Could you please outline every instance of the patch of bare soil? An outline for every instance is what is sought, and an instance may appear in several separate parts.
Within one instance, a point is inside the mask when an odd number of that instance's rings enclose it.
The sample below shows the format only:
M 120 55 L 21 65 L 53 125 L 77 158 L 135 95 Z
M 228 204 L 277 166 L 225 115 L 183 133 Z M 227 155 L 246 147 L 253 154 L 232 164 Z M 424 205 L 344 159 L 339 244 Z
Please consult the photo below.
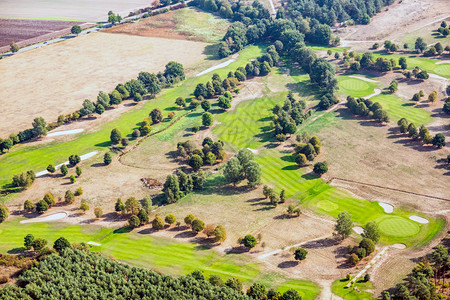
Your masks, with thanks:
M 346 28 L 337 29 L 339 34 L 343 40 L 361 41 L 376 40 L 392 40 L 404 34 L 428 25 L 428 24 L 444 18 L 448 16 L 450 11 L 450 2 L 446 0 L 403 0 L 382 9 L 382 12 L 374 16 L 369 25 L 364 25 L 350 26 Z

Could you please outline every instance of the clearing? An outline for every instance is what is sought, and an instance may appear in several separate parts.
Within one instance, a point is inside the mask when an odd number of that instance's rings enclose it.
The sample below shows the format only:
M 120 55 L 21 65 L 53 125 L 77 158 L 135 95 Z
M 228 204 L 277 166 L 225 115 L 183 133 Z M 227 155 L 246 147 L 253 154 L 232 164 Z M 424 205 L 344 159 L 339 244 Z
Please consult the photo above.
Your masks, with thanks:
M 196 65 L 205 58 L 204 51 L 207 44 L 198 42 L 102 33 L 92 33 L 47 46 L 42 48 L 28 51 L 2 60 L 2 72 L 10 75 L 0 82 L 0 90 L 2 90 L 0 119 L 8 120 L 10 115 L 15 117 L 14 126 L 9 122 L 2 122 L 0 126 L 0 136 L 5 136 L 31 127 L 32 119 L 41 115 L 48 122 L 56 121 L 58 115 L 71 113 L 79 109 L 84 99 L 96 100 L 99 90 L 109 92 L 114 89 L 116 85 L 137 77 L 138 73 L 142 71 L 153 72 L 163 71 L 166 64 L 173 60 L 183 64 L 187 68 Z

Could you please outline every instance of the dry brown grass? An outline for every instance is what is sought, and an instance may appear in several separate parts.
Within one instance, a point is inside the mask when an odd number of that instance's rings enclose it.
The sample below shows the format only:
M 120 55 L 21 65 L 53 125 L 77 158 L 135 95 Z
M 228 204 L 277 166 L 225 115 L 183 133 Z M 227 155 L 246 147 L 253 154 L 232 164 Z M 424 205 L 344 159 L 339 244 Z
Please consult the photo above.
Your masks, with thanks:
M 80 108 L 83 101 L 87 98 L 95 100 L 100 89 L 109 93 L 118 83 L 124 82 L 136 77 L 140 71 L 156 72 L 164 70 L 165 64 L 172 60 L 182 63 L 186 67 L 195 65 L 205 57 L 203 53 L 206 44 L 197 42 L 101 33 L 96 33 L 82 36 L 52 45 L 30 51 L 2 60 L 2 74 L 9 74 L 0 83 L 2 106 L 0 113 L 0 119 L 4 120 L 0 126 L 0 135 L 2 136 L 31 127 L 33 117 L 42 116 L 48 121 L 55 121 L 58 115 L 72 112 Z

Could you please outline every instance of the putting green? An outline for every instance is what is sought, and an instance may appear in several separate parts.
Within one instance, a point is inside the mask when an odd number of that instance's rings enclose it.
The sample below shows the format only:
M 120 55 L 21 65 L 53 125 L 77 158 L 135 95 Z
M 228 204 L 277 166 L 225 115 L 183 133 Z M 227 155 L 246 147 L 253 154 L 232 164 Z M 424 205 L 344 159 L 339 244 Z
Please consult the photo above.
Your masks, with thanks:
M 354 97 L 361 97 L 369 95 L 373 93 L 375 88 L 377 87 L 377 83 L 368 82 L 361 79 L 351 77 L 347 76 L 338 76 L 338 81 L 339 89 L 340 93 L 344 95 L 350 95 Z
M 437 67 L 436 66 L 435 72 L 447 77 L 450 76 L 450 64 L 442 64 Z
M 338 205 L 330 201 L 326 200 L 321 200 L 323 201 L 320 201 L 316 204 L 318 208 L 323 210 L 327 212 L 329 212 L 337 210 L 339 207 Z
M 366 82 L 359 79 L 353 78 L 347 78 L 343 80 L 340 83 L 343 88 L 350 90 L 360 91 L 365 90 L 369 88 L 369 86 Z
M 419 225 L 414 222 L 402 217 L 393 216 L 384 219 L 379 223 L 379 227 L 381 231 L 386 235 L 397 237 L 405 237 L 414 235 L 419 233 L 420 229 Z

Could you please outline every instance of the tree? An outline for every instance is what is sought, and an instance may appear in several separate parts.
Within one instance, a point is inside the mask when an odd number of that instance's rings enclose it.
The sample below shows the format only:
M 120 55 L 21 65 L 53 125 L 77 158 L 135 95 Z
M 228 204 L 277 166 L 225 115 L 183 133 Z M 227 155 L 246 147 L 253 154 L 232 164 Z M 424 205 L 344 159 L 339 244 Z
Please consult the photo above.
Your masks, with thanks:
M 138 214 L 140 209 L 140 205 L 138 201 L 135 197 L 130 197 L 126 200 L 125 205 L 125 209 L 127 213 L 129 213 L 133 215 L 137 215 Z
M 67 190 L 65 194 L 65 202 L 68 204 L 72 204 L 74 202 L 75 198 L 75 197 L 72 191 L 68 190 Z
M 80 205 L 80 210 L 84 213 L 90 209 L 90 208 L 88 204 L 84 202 L 83 201 Z
M 62 237 L 61 237 L 54 241 L 53 248 L 59 253 L 61 253 L 64 249 L 69 248 L 70 248 L 71 244 L 70 243 L 66 238 Z
M 129 141 L 128 138 L 122 138 L 121 140 L 121 144 L 124 148 L 129 145 Z
M 294 159 L 298 166 L 303 166 L 307 163 L 307 159 L 305 154 L 301 153 L 294 153 Z
M 74 175 L 71 175 L 70 177 L 70 181 L 71 183 L 75 183 L 76 181 L 76 179 Z
M 40 238 L 36 238 L 33 242 L 33 248 L 35 251 L 39 251 L 41 250 L 47 245 L 48 241 L 44 239 Z
M 294 253 L 294 257 L 295 259 L 300 261 L 305 259 L 307 254 L 308 253 L 306 249 L 302 248 L 297 248 Z
M 9 213 L 9 209 L 8 208 L 4 206 L 0 206 L 0 223 L 4 221 L 8 218 Z
M 248 184 L 250 187 L 254 187 L 260 183 L 261 174 L 261 170 L 259 164 L 252 160 L 250 161 L 244 165 L 244 170 L 246 179 L 248 180 Z
M 128 221 L 130 229 L 131 228 L 135 228 L 139 226 L 140 225 L 140 221 L 138 217 L 136 215 L 132 215 L 129 219 Z
M 41 117 L 36 117 L 38 118 L 35 118 L 32 124 L 35 135 L 39 137 L 40 136 L 44 135 L 44 137 L 47 133 L 47 129 L 45 120 Z
M 240 243 L 244 245 L 245 247 L 250 249 L 255 247 L 257 243 L 257 239 L 253 236 L 249 234 L 250 235 L 247 235 L 242 239 Z
M 119 144 L 121 140 L 122 136 L 122 133 L 118 130 L 120 129 L 114 128 L 111 132 L 110 137 L 111 143 L 114 145 Z
M 405 57 L 400 57 L 399 60 L 399 64 L 401 68 L 401 69 L 406 70 L 407 68 L 407 62 Z
M 71 155 L 70 155 L 68 159 L 70 164 L 73 166 L 77 165 L 81 160 L 80 156 L 75 154 Z
M 149 115 L 151 117 L 152 121 L 154 124 L 159 123 L 163 120 L 163 116 L 161 110 L 158 108 L 156 108 L 152 110 Z
M 143 95 L 147 93 L 147 89 L 146 91 L 144 84 L 139 80 L 133 79 L 125 83 L 125 88 L 128 90 L 131 97 L 134 97 L 138 94 Z
M 48 164 L 47 170 L 49 173 L 53 173 L 57 170 L 55 168 L 51 163 L 49 166 Z
M 211 275 L 209 278 L 209 282 L 214 286 L 222 287 L 224 284 L 224 283 L 220 276 L 216 275 Z
M 424 41 L 423 38 L 419 37 L 418 37 L 415 42 L 415 49 L 422 53 L 425 49 L 426 49 L 427 45 Z
M 302 300 L 302 298 L 299 293 L 299 292 L 291 288 L 285 292 L 283 294 L 279 299 L 282 300 Z
M 352 255 L 351 253 L 348 260 L 349 262 L 352 266 L 356 266 L 359 262 L 360 260 L 358 256 L 354 253 L 352 253 Z
M 191 226 L 192 230 L 197 233 L 201 232 L 205 227 L 205 224 L 201 219 L 197 218 L 196 218 L 192 221 Z
M 364 281 L 366 282 L 370 281 L 370 276 L 367 272 L 364 277 Z
M 230 278 L 225 282 L 225 286 L 226 286 L 240 293 L 242 292 L 243 285 L 242 284 L 241 280 L 240 280 L 237 278 Z
M 24 247 L 28 250 L 32 248 L 34 240 L 35 240 L 35 237 L 31 234 L 27 234 L 24 238 Z
M 111 164 L 112 160 L 111 154 L 108 152 L 104 154 L 104 158 L 103 158 L 105 166 L 106 165 L 107 165 Z
M 281 193 L 280 191 L 280 198 L 279 196 L 280 202 L 280 203 L 284 203 L 286 199 L 286 194 L 285 189 L 282 189 Z
M 88 99 L 85 99 L 83 103 L 83 107 L 80 110 L 80 115 L 83 116 L 89 116 L 93 114 L 96 108 L 94 104 Z
M 120 93 L 116 90 L 114 90 L 109 96 L 110 100 L 110 104 L 112 105 L 116 105 L 121 103 L 122 102 L 122 98 Z
M 185 224 L 189 226 L 190 227 L 195 218 L 195 216 L 191 214 L 188 214 L 184 219 Z
M 224 96 L 220 96 L 218 99 L 218 106 L 224 110 L 225 110 L 231 107 L 230 99 Z
M 324 174 L 328 171 L 328 166 L 326 162 L 316 162 L 318 163 L 314 164 L 313 171 L 320 176 Z
M 164 75 L 166 78 L 169 77 L 179 78 L 180 80 L 184 80 L 185 78 L 184 68 L 183 65 L 177 62 L 172 61 L 167 64 L 166 64 L 165 68 Z
M 237 157 L 233 157 L 225 164 L 224 171 L 224 175 L 227 181 L 231 182 L 235 185 L 239 182 L 244 179 L 244 169 L 239 160 Z
M 141 226 L 142 225 L 143 225 L 147 223 L 148 223 L 149 219 L 148 213 L 143 209 L 140 209 L 137 215 L 138 219 L 139 218 Z
M 163 219 L 158 215 L 156 216 L 155 217 L 152 222 L 152 228 L 158 230 L 163 229 L 165 225 Z
M 438 94 L 436 91 L 432 91 L 429 95 L 428 100 L 431 102 L 435 102 L 437 100 Z
M 95 207 L 94 212 L 94 213 L 96 217 L 97 218 L 101 218 L 103 214 L 103 212 L 101 208 L 99 207 Z
M 446 143 L 445 141 L 445 137 L 442 133 L 438 133 L 433 137 L 432 142 L 433 146 L 435 146 L 439 148 L 439 149 L 444 147 Z
M 14 53 L 18 52 L 20 48 L 15 42 L 11 42 L 10 46 L 10 50 L 13 54 Z
M 338 236 L 342 240 L 350 236 L 353 227 L 353 223 L 349 214 L 345 211 L 339 213 L 335 226 L 335 231 L 334 235 Z
M 190 157 L 188 162 L 189 166 L 191 166 L 194 171 L 198 171 L 203 165 L 203 159 L 197 154 L 195 154 Z
M 398 90 L 398 82 L 395 80 L 393 80 L 390 84 L 388 88 L 388 90 L 391 92 L 389 93 L 393 93 Z
M 206 113 L 211 107 L 210 102 L 207 100 L 203 100 L 201 103 L 202 110 L 203 109 Z
M 73 27 L 72 25 L 71 32 L 73 34 L 79 35 L 80 34 L 82 30 L 80 26 L 78 25 L 74 25 Z
M 213 117 L 211 113 L 207 112 L 205 112 L 204 114 L 203 112 L 202 119 L 202 125 L 206 127 L 208 127 L 212 125 L 213 121 Z
M 370 239 L 366 237 L 364 237 L 360 243 L 359 246 L 360 248 L 364 248 L 366 251 L 366 255 L 368 255 L 374 251 L 375 250 L 375 246 L 374 242 Z
M 36 206 L 36 210 L 38 213 L 42 213 L 48 210 L 49 206 L 48 205 L 44 200 L 39 200 L 41 201 L 37 202 Z
M 47 204 L 50 207 L 54 206 L 56 203 L 56 202 L 52 193 L 49 192 L 45 194 L 43 199 Z
M 367 222 L 364 228 L 364 232 L 362 235 L 362 236 L 371 240 L 375 242 L 376 243 L 378 242 L 380 237 L 380 232 L 377 223 L 373 221 L 368 221 L 370 222 Z
M 214 237 L 214 241 L 217 242 L 222 242 L 226 240 L 226 231 L 224 226 L 222 225 L 217 225 L 214 230 L 213 233 Z
M 34 210 L 35 207 L 34 202 L 33 204 L 30 200 L 26 200 L 24 203 L 24 210 L 29 212 Z
M 247 291 L 247 296 L 251 298 L 252 299 L 266 299 L 266 296 L 267 292 L 266 288 L 263 284 L 256 282 L 252 285 L 251 285 Z
M 165 218 L 165 222 L 170 225 L 174 224 L 176 221 L 176 217 L 172 214 L 168 214 Z
M 123 214 L 125 213 L 125 209 L 126 209 L 125 205 L 120 198 L 118 198 L 115 204 L 115 211 L 117 212 L 121 212 Z

